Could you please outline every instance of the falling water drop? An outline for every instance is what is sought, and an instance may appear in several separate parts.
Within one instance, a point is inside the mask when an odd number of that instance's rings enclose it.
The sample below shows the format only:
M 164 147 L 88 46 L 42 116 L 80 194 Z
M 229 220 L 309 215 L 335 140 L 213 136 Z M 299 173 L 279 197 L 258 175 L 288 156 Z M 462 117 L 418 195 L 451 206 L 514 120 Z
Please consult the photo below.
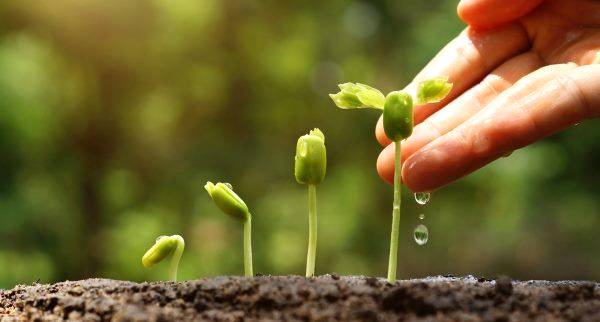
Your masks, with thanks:
M 423 214 L 421 214 L 417 217 L 421 220 L 423 220 L 425 217 L 425 215 Z
M 414 193 L 415 200 L 418 204 L 423 205 L 427 204 L 429 202 L 431 194 L 428 192 L 416 192 L 418 193 Z
M 426 226 L 422 224 L 420 224 L 415 228 L 414 233 L 414 239 L 417 244 L 422 246 L 426 244 L 428 240 L 428 230 Z

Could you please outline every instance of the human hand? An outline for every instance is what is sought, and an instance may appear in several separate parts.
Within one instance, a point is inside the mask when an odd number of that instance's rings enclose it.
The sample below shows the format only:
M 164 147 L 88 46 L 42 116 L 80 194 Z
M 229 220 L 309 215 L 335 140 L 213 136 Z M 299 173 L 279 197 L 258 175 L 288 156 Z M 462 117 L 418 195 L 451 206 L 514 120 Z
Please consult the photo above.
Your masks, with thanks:
M 402 143 L 402 180 L 412 191 L 430 191 L 456 180 L 513 151 L 587 119 L 600 116 L 600 0 L 462 0 L 458 6 L 458 14 L 469 26 L 461 34 L 442 49 L 408 86 L 409 91 L 420 80 L 440 76 L 448 76 L 454 87 L 446 99 L 439 103 L 415 106 L 415 127 L 412 136 Z M 393 182 L 394 162 L 394 147 L 386 136 L 380 118 L 376 130 L 376 138 L 384 147 L 377 161 L 378 174 L 388 182 Z

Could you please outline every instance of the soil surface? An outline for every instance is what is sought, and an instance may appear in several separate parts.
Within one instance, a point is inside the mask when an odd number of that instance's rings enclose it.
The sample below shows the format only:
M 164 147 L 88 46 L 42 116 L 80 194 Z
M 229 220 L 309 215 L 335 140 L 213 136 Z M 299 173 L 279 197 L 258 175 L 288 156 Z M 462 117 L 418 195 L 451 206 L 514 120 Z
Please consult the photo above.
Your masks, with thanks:
M 297 276 L 261 276 L 253 278 L 233 277 L 219 277 L 176 283 L 171 282 L 139 283 L 101 279 L 70 281 L 49 285 L 36 284 L 18 286 L 11 290 L 0 290 L 0 321 L 54 321 L 62 319 L 76 321 L 259 321 L 600 321 L 600 283 L 566 281 L 558 282 L 536 281 L 511 281 L 508 277 L 492 280 L 470 277 L 432 277 L 423 279 L 405 280 L 389 283 L 384 279 L 365 277 L 327 275 L 309 279 Z

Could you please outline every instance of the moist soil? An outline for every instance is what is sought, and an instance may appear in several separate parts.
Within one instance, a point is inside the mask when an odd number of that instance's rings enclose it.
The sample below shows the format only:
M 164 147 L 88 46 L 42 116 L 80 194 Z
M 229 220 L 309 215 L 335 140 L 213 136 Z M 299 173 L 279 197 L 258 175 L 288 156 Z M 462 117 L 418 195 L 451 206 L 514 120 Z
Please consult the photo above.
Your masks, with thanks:
M 53 321 L 60 320 L 85 321 L 382 321 L 600 321 L 600 284 L 595 282 L 565 281 L 556 282 L 540 281 L 514 281 L 505 277 L 493 280 L 471 277 L 433 277 L 388 283 L 385 279 L 355 276 L 326 275 L 313 278 L 294 276 L 260 276 L 252 278 L 234 277 L 217 277 L 177 283 L 172 282 L 139 283 L 102 279 L 92 279 L 51 284 L 20 285 L 11 290 L 0 290 L 0 321 Z

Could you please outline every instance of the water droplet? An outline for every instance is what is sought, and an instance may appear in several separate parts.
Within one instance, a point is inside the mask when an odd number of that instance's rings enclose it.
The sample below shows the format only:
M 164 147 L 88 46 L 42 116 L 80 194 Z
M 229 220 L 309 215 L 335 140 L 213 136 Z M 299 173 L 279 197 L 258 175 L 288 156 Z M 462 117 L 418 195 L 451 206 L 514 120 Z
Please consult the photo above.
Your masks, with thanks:
M 415 242 L 419 245 L 425 245 L 428 241 L 428 230 L 426 226 L 422 224 L 420 224 L 415 228 L 414 233 L 414 238 Z
M 164 235 L 161 235 L 157 237 L 155 242 L 158 243 L 160 239 L 161 240 L 163 238 L 168 237 Z
M 226 182 L 223 184 L 229 188 L 229 189 L 233 190 L 233 188 L 231 184 Z
M 427 204 L 429 202 L 431 194 L 428 192 L 416 192 L 418 193 L 414 193 L 415 200 L 418 204 L 423 205 Z
M 423 220 L 425 217 L 425 215 L 423 214 L 421 214 L 417 217 L 421 220 Z

